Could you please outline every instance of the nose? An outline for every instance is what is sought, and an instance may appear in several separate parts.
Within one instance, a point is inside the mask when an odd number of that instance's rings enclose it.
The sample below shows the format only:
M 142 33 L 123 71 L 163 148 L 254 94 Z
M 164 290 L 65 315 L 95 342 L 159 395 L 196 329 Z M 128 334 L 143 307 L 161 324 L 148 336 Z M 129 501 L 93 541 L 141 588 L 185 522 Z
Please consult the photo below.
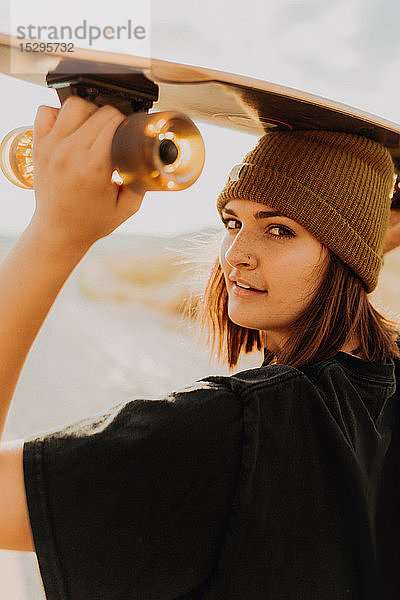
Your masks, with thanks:
M 256 266 L 257 262 L 255 255 L 251 253 L 249 256 L 248 250 L 241 249 L 241 247 L 237 245 L 235 240 L 228 249 L 225 253 L 225 259 L 228 264 L 232 267 L 245 266 L 252 268 Z

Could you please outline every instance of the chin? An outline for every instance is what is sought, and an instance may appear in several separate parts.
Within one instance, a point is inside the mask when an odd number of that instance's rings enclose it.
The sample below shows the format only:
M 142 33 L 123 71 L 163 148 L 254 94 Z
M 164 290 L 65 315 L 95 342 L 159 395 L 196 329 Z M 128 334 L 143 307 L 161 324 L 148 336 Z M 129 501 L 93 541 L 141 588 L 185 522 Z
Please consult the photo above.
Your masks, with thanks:
M 234 313 L 235 312 L 231 313 L 228 309 L 228 316 L 231 321 L 235 324 L 241 327 L 251 329 L 261 329 L 261 327 L 258 327 L 255 322 L 250 319 L 248 315 L 243 315 L 241 316 Z

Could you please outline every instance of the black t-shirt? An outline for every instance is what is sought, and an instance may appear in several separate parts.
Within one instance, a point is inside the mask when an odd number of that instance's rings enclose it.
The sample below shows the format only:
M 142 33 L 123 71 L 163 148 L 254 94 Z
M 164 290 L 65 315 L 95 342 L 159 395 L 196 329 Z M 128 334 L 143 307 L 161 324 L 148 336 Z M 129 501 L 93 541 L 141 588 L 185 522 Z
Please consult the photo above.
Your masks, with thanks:
M 266 366 L 226 376 L 210 376 L 189 387 L 154 400 L 136 399 L 56 432 L 47 432 L 24 443 L 24 472 L 30 518 L 38 560 L 48 600 L 201 600 L 394 600 L 400 597 L 397 561 L 399 545 L 398 437 L 399 421 L 395 371 L 396 359 L 379 366 L 340 352 L 334 358 L 299 369 L 281 365 Z

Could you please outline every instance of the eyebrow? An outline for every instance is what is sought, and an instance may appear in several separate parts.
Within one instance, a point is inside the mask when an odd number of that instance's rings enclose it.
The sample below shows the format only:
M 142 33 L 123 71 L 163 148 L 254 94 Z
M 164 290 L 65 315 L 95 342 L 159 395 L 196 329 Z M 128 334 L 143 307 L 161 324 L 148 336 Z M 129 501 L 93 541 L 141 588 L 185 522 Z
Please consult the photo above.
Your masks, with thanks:
M 290 218 L 286 215 L 276 210 L 273 210 L 269 211 L 259 211 L 253 214 L 254 218 L 258 220 L 266 218 L 277 217 L 275 216 Z M 227 208 L 223 208 L 222 211 L 228 214 L 238 217 L 238 215 L 231 209 Z

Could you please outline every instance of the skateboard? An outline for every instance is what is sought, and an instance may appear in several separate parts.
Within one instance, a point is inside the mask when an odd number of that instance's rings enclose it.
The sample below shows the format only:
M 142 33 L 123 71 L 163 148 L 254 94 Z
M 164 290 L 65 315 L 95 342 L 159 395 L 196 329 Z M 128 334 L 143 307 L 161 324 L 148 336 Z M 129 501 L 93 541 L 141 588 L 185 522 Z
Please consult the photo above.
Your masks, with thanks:
M 179 107 L 180 118 L 188 118 L 176 126 L 177 131 L 169 131 L 169 122 L 164 123 L 166 130 L 161 132 L 161 137 L 167 157 L 162 158 L 168 172 L 166 186 L 146 189 L 181 189 L 194 181 L 201 170 L 204 154 L 198 130 L 189 126 L 190 122 L 200 121 L 261 135 L 269 130 L 321 129 L 348 132 L 364 136 L 379 142 L 390 151 L 396 170 L 400 174 L 400 125 L 334 101 L 261 80 L 199 67 L 130 55 L 75 48 L 73 53 L 40 51 L 39 44 L 32 41 L 30 52 L 20 50 L 20 39 L 0 33 L 0 72 L 41 85 L 55 88 L 62 104 L 71 95 L 78 95 L 99 105 L 112 104 L 131 119 L 133 129 L 127 126 L 124 138 L 118 145 L 123 147 L 125 153 L 123 160 L 113 140 L 115 162 L 125 174 L 129 171 L 129 155 L 139 146 L 132 143 L 132 130 L 138 136 L 142 135 L 148 119 L 157 124 L 157 114 L 165 114 L 167 122 Z M 187 153 L 192 157 L 182 169 L 181 181 L 172 183 L 174 164 Z M 146 153 L 155 157 L 153 148 Z M 160 132 L 156 127 L 158 144 Z

